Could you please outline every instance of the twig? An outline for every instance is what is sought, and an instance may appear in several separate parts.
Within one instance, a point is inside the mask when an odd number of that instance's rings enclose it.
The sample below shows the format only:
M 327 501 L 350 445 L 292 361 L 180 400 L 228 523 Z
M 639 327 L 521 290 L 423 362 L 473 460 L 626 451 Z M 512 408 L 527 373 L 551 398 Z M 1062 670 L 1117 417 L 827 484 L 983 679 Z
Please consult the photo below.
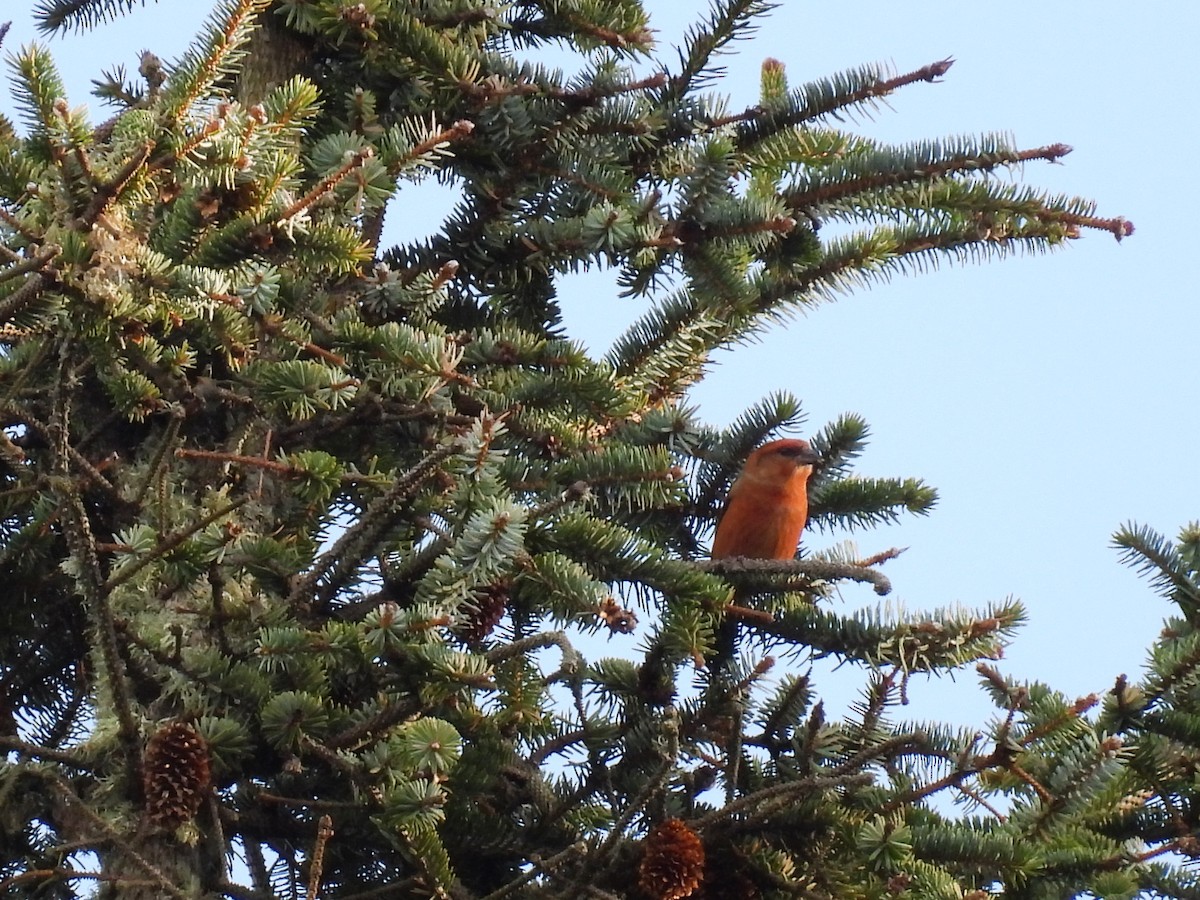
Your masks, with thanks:
M 700 832 L 723 821 L 727 821 L 743 810 L 751 809 L 768 801 L 783 801 L 789 804 L 796 795 L 834 788 L 870 785 L 874 779 L 868 772 L 841 776 L 817 776 L 773 786 L 738 798 L 718 809 L 689 823 L 694 831 Z
M 361 167 L 366 161 L 374 156 L 374 148 L 364 147 L 351 153 L 345 163 L 335 171 L 324 178 L 306 194 L 282 212 L 279 217 L 279 221 L 285 221 L 294 217 L 308 208 L 339 184 L 343 180 L 354 170 Z
M 249 497 L 243 497 L 205 516 L 190 526 L 158 542 L 155 547 L 144 556 L 117 570 L 100 587 L 106 594 L 127 581 L 149 564 L 179 546 L 190 537 L 214 522 L 230 514 L 248 502 Z
M 56 762 L 85 771 L 93 771 L 93 765 L 82 761 L 79 757 L 72 753 L 27 742 L 19 738 L 0 734 L 0 747 L 8 751 L 14 751 L 24 756 Z
M 113 829 L 111 825 L 90 809 L 86 803 L 75 793 L 65 781 L 48 773 L 42 773 L 58 791 L 60 796 L 120 850 L 135 866 L 151 876 L 156 887 L 163 891 L 165 896 L 169 896 L 178 900 L 189 900 L 188 896 L 178 889 L 166 875 L 139 853 Z
M 460 451 L 461 447 L 457 442 L 450 442 L 431 452 L 415 466 L 397 477 L 391 489 L 368 506 L 356 523 L 347 529 L 331 548 L 318 558 L 309 572 L 297 582 L 288 599 L 289 604 L 294 606 L 311 599 L 323 604 L 329 601 L 375 541 L 390 525 L 399 505 L 414 494 L 441 462 Z M 325 583 L 318 587 L 323 578 Z
M 127 681 L 126 668 L 121 654 L 108 593 L 103 589 L 103 576 L 89 516 L 78 485 L 70 470 L 73 448 L 69 441 L 72 404 L 67 391 L 72 379 L 69 373 L 69 357 L 73 342 L 63 339 L 58 345 L 58 360 L 50 423 L 45 429 L 51 451 L 53 472 L 59 483 L 55 492 L 61 498 L 63 533 L 76 574 L 75 580 L 85 603 L 86 612 L 96 630 L 113 709 L 118 722 L 118 734 L 124 750 L 126 775 L 131 781 L 136 780 L 140 751 L 139 734 Z
M 329 738 L 325 743 L 326 747 L 337 749 L 354 745 L 368 736 L 387 730 L 400 721 L 416 713 L 420 707 L 414 699 L 410 698 L 403 702 L 392 703 L 384 707 L 373 717 Z
M 499 900 L 510 895 L 542 873 L 551 873 L 561 865 L 573 856 L 583 854 L 586 850 L 586 844 L 581 841 L 575 843 L 547 859 L 542 860 L 534 854 L 529 857 L 530 868 L 504 886 L 484 896 L 479 900 Z
M 0 271 L 0 281 L 4 281 L 18 276 L 25 273 L 41 269 L 62 252 L 62 247 L 56 244 L 49 244 L 32 257 L 21 261 Z M 0 309 L 0 319 L 6 318 L 4 311 Z
M 556 631 L 535 634 L 492 649 L 486 655 L 487 661 L 494 665 L 505 661 L 515 656 L 523 655 L 533 650 L 554 646 L 558 646 L 562 651 L 563 661 L 561 670 L 568 675 L 579 670 L 584 658 L 572 645 L 564 632 Z M 554 680 L 548 677 L 547 681 Z
M 145 167 L 155 147 L 155 141 L 149 140 L 140 147 L 127 162 L 125 166 L 107 183 L 95 185 L 93 198 L 82 217 L 83 221 L 90 225 L 98 219 L 110 203 L 122 192 L 138 171 Z
M 123 498 L 111 482 L 89 461 L 72 446 L 68 444 L 61 450 L 88 479 L 114 502 L 123 503 Z M 53 443 L 51 426 L 41 421 L 14 404 L 6 401 L 0 401 L 0 414 L 8 416 L 36 432 L 48 443 Z
M 311 856 L 309 881 L 307 889 L 306 900 L 316 900 L 317 894 L 319 890 L 323 872 L 325 846 L 334 833 L 331 816 L 324 814 L 319 820 L 316 842 Z
M 791 560 L 773 560 L 733 557 L 716 560 L 703 560 L 695 562 L 695 566 L 703 571 L 721 575 L 801 576 L 806 582 L 786 581 L 782 583 L 754 584 L 752 589 L 786 591 L 810 586 L 811 581 L 848 580 L 873 584 L 876 594 L 885 595 L 891 592 L 891 582 L 878 571 L 859 564 L 840 563 L 817 559 Z
M 148 492 L 151 485 L 158 476 L 170 446 L 174 443 L 178 436 L 182 421 L 182 415 L 173 415 L 170 419 L 160 444 L 156 449 L 153 457 L 146 471 L 143 481 L 134 494 L 136 504 L 140 505 Z

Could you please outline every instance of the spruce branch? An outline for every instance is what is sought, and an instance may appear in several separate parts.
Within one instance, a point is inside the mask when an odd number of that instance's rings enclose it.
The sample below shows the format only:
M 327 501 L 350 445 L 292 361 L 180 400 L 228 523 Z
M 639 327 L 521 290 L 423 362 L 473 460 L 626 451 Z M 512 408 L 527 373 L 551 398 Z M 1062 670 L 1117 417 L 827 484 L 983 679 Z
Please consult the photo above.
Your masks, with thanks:
M 112 483 L 72 445 L 66 444 L 59 449 L 85 477 L 92 486 L 104 492 L 112 502 L 121 503 L 123 498 Z M 0 400 L 0 414 L 9 417 L 12 421 L 21 423 L 32 430 L 49 443 L 53 438 L 53 428 L 32 415 L 13 402 Z
M 863 772 L 827 775 L 817 775 L 778 784 L 738 797 L 709 813 L 691 821 L 689 825 L 694 831 L 701 832 L 709 830 L 721 831 L 740 824 L 750 816 L 761 818 L 758 813 L 763 810 L 769 810 L 773 814 L 795 803 L 797 799 L 806 795 L 828 790 L 843 790 L 848 788 L 869 786 L 874 780 L 871 774 Z
M 95 813 L 64 779 L 46 771 L 42 775 L 63 801 L 102 835 L 106 841 L 118 848 L 131 863 L 150 877 L 154 886 L 162 891 L 164 895 L 179 900 L 189 900 L 188 896 L 178 889 L 167 875 L 147 859 L 103 818 Z
M 161 558 L 180 546 L 191 537 L 210 525 L 227 517 L 247 503 L 251 499 L 245 495 L 202 517 L 190 525 L 160 539 L 151 550 L 124 565 L 117 568 L 108 579 L 101 584 L 100 589 L 106 596 L 122 584 L 126 583 L 149 564 Z M 232 540 L 234 535 L 228 534 L 226 540 Z
M 126 773 L 132 783 L 135 779 L 140 752 L 137 727 L 124 662 L 121 654 L 108 594 L 103 588 L 103 578 L 89 515 L 71 471 L 70 421 L 73 409 L 69 389 L 75 380 L 70 373 L 70 352 L 73 342 L 64 338 L 58 345 L 57 376 L 52 399 L 52 419 L 44 431 L 52 452 L 52 468 L 59 483 L 56 490 L 63 508 L 63 532 L 74 565 L 76 584 L 85 604 L 86 611 L 98 636 L 113 708 L 119 725 L 118 734 L 125 753 Z
M 932 183 L 938 179 L 966 173 L 986 173 L 1003 166 L 1010 166 L 1036 159 L 1056 161 L 1072 150 L 1066 144 L 1055 144 L 1033 150 L 1017 150 L 1004 147 L 982 148 L 976 153 L 953 154 L 943 157 L 922 147 L 923 152 L 901 155 L 897 158 L 884 153 L 854 159 L 841 166 L 814 171 L 806 178 L 804 187 L 784 193 L 783 199 L 789 208 L 804 211 L 816 211 L 823 205 L 888 187 L 912 183 Z
M 158 446 L 155 450 L 140 485 L 133 492 L 133 504 L 141 506 L 151 487 L 162 473 L 170 450 L 177 440 L 185 417 L 182 412 L 173 408 Z
M 576 884 L 586 883 L 588 876 L 611 857 L 619 848 L 633 819 L 642 812 L 656 794 L 663 790 L 665 785 L 675 770 L 679 751 L 678 740 L 678 721 L 674 720 L 671 724 L 677 726 L 664 733 L 670 742 L 665 751 L 659 751 L 662 761 L 655 771 L 649 774 L 638 793 L 628 802 L 615 820 L 611 831 L 596 852 L 592 855 L 576 880 Z
M 686 35 L 684 49 L 680 54 L 681 70 L 673 76 L 663 92 L 664 106 L 680 101 L 688 94 L 704 86 L 706 69 L 709 69 L 712 59 L 723 51 L 731 41 L 747 36 L 754 26 L 753 20 L 773 8 L 773 4 L 759 0 L 722 0 L 713 4 L 708 19 L 703 26 L 693 26 Z M 713 74 L 720 74 L 718 69 Z
M 919 82 L 936 83 L 953 65 L 954 59 L 948 58 L 893 77 L 886 77 L 886 70 L 878 67 L 865 67 L 859 71 L 843 73 L 840 77 L 824 82 L 818 82 L 794 93 L 788 104 L 780 108 L 753 108 L 747 111 L 746 120 L 738 135 L 738 149 L 748 150 L 768 136 L 778 133 L 786 128 L 806 123 L 856 107 L 869 109 L 879 100 L 901 88 Z
M 43 881 L 49 882 L 56 881 L 92 881 L 102 884 L 118 884 L 124 887 L 153 886 L 155 881 L 137 882 L 122 876 L 76 869 L 59 868 L 35 869 L 23 872 L 0 881 L 0 896 L 23 896 L 19 894 L 8 894 L 9 890 L 25 883 Z M 48 889 L 53 889 L 52 883 L 42 886 Z M 41 891 L 38 887 L 34 891 Z
M 301 466 L 260 456 L 251 456 L 221 451 L 193 450 L 185 448 L 176 449 L 175 454 L 176 458 L 201 460 L 262 470 L 282 478 L 303 479 L 311 476 L 311 471 Z M 344 472 L 339 475 L 339 481 L 343 484 L 377 484 L 380 479 L 351 472 Z
M 9 226 L 30 245 L 38 246 L 44 242 L 44 236 L 30 229 L 27 224 L 7 210 L 4 206 L 0 206 L 0 221 Z M 5 246 L 4 254 L 10 258 L 20 259 L 22 258 Z
M 119 13 L 127 12 L 133 9 L 138 0 L 40 0 L 34 11 L 34 16 L 42 33 L 63 32 L 69 29 L 85 29 L 92 28 Z
M 39 759 L 60 763 L 70 768 L 82 771 L 91 772 L 96 768 L 92 763 L 86 762 L 77 754 L 73 752 L 60 750 L 28 742 L 17 737 L 0 734 L 0 748 L 17 753 L 24 757 Z
M 41 274 L 34 274 L 27 279 L 24 284 L 5 299 L 0 305 L 0 321 L 7 327 L 12 319 L 19 315 L 26 308 L 40 297 L 51 281 Z
M 355 746 L 368 738 L 385 733 L 398 723 L 419 712 L 421 707 L 420 700 L 416 697 L 397 702 L 391 702 L 383 706 L 376 715 L 331 737 L 325 742 L 326 746 L 334 750 Z
M 653 33 L 649 28 L 641 27 L 624 32 L 604 27 L 573 13 L 564 5 L 559 12 L 568 24 L 579 33 L 586 35 L 614 50 L 625 52 L 646 52 L 654 45 Z
M 304 195 L 280 213 L 278 220 L 285 222 L 294 218 L 331 193 L 335 187 L 353 172 L 358 169 L 375 156 L 374 148 L 367 146 L 347 153 L 344 163 L 333 172 L 326 176 Z
M 658 72 L 643 78 L 629 81 L 608 83 L 603 85 L 592 84 L 571 89 L 543 88 L 541 95 L 566 102 L 575 107 L 586 107 L 595 105 L 601 101 L 625 94 L 639 94 L 643 92 L 664 87 L 668 81 L 668 75 L 664 72 Z
M 376 541 L 391 524 L 401 505 L 410 498 L 444 461 L 462 450 L 462 445 L 457 441 L 450 441 L 426 455 L 419 463 L 397 477 L 388 492 L 371 503 L 362 513 L 359 519 L 343 533 L 333 546 L 316 560 L 309 572 L 299 579 L 288 599 L 290 605 L 313 603 L 321 607 L 328 603 L 364 558 L 369 555 Z
M 714 574 L 734 576 L 734 581 L 752 590 L 759 591 L 785 592 L 810 589 L 814 582 L 845 580 L 872 584 L 877 594 L 885 595 L 891 592 L 891 582 L 884 575 L 864 564 L 840 563 L 819 559 L 789 560 L 765 560 L 739 557 L 719 560 L 697 561 L 694 565 L 700 570 Z M 751 576 L 743 579 L 736 576 Z
M 506 884 L 478 899 L 480 900 L 500 900 L 513 894 L 540 875 L 555 875 L 562 870 L 565 864 L 577 857 L 586 855 L 587 847 L 586 843 L 579 841 L 544 859 L 539 854 L 530 854 L 527 861 L 531 864 L 528 869 Z
M 1068 211 L 1059 212 L 1048 210 L 1043 214 L 1048 221 L 1058 221 L 1080 228 L 1089 228 L 1110 232 L 1118 242 L 1133 234 L 1135 230 L 1134 224 L 1123 217 L 1106 218 L 1074 214 Z
M 413 877 L 392 881 L 383 886 L 356 892 L 342 894 L 342 900 L 391 900 L 397 896 L 402 897 L 415 891 L 419 891 L 423 894 L 428 892 L 424 877 L 413 876 Z M 277 895 L 271 890 L 262 900 L 277 900 Z M 461 900 L 457 896 L 451 900 Z
M 213 23 L 203 50 L 192 49 L 180 62 L 168 81 L 163 112 L 169 121 L 179 121 L 186 112 L 194 107 L 223 73 L 228 71 L 241 55 L 242 49 L 249 37 L 251 28 L 257 15 L 269 5 L 270 0 L 229 0 L 219 12 L 214 14 Z
M 441 151 L 450 144 L 468 137 L 475 129 L 475 123 L 465 119 L 456 121 L 448 127 L 427 136 L 416 144 L 406 153 L 389 162 L 388 171 L 394 177 L 413 164 L 436 152 Z
M 138 148 L 126 163 L 109 181 L 96 183 L 93 188 L 93 198 L 80 217 L 82 225 L 89 227 L 101 217 L 113 201 L 117 199 L 129 184 L 137 175 L 145 170 L 156 145 L 154 141 L 147 141 Z
M 56 244 L 49 244 L 34 252 L 32 256 L 26 258 L 4 248 L 4 253 L 15 263 L 0 271 L 0 282 L 17 277 L 26 273 L 42 269 L 62 252 L 62 247 Z M 0 321 L 7 321 L 13 314 L 6 308 L 12 301 L 11 296 L 0 309 Z
M 209 119 L 202 127 L 184 135 L 184 140 L 172 148 L 169 154 L 163 154 L 150 162 L 150 168 L 157 169 L 166 168 L 171 161 L 186 159 L 191 155 L 206 141 L 214 135 L 221 131 L 224 126 L 220 118 L 215 117 Z

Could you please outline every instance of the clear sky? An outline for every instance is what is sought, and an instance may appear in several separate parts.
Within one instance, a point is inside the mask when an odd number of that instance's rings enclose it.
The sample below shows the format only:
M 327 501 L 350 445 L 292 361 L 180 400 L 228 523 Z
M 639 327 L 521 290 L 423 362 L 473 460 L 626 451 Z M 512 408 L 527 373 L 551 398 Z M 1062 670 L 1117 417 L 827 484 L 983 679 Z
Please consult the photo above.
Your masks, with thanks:
M 890 61 L 902 72 L 952 55 L 957 60 L 943 83 L 911 85 L 872 118 L 853 124 L 861 133 L 892 142 L 997 130 L 1011 133 L 1023 148 L 1065 141 L 1076 149 L 1060 165 L 1030 164 L 1019 177 L 1036 187 L 1097 198 L 1101 215 L 1131 218 L 1138 232 L 1119 245 L 1106 233 L 1089 234 L 1063 252 L 903 278 L 817 309 L 751 345 L 727 353 L 693 396 L 710 422 L 726 424 L 755 398 L 783 388 L 803 398 L 813 431 L 845 410 L 865 415 L 875 435 L 857 470 L 865 474 L 919 476 L 940 489 L 941 502 L 931 516 L 856 536 L 864 555 L 896 544 L 910 549 L 885 569 L 896 587 L 892 599 L 910 610 L 1021 597 L 1032 617 L 1001 665 L 1009 675 L 1046 681 L 1074 696 L 1107 689 L 1118 672 L 1138 673 L 1148 646 L 1172 609 L 1120 563 L 1108 540 L 1120 523 L 1133 519 L 1171 535 L 1200 513 L 1200 426 L 1194 402 L 1199 380 L 1200 309 L 1182 278 L 1194 258 L 1192 213 L 1200 198 L 1195 174 L 1173 172 L 1176 161 L 1190 159 L 1198 135 L 1187 108 L 1200 93 L 1192 45 L 1200 29 L 1200 4 L 1040 1 L 997 6 L 938 0 L 865 0 L 843 4 L 784 1 L 756 34 L 725 57 L 729 76 L 717 87 L 738 109 L 756 102 L 759 65 L 768 56 L 784 61 L 793 85 L 867 62 Z M 141 47 L 173 59 L 189 42 L 210 4 L 168 2 L 141 9 L 95 33 L 49 41 L 69 87 L 72 106 L 90 101 L 88 81 L 119 62 L 134 71 Z M 569 333 L 599 353 L 643 309 L 642 301 L 618 299 L 605 272 L 563 281 L 561 293 Z M 956 685 L 929 690 L 913 685 L 913 716 L 978 721 L 983 699 L 970 673 Z M 706 4 L 648 0 L 668 62 L 689 21 L 706 11 Z M 404 193 L 406 235 L 435 229 L 450 202 L 422 188 Z M 14 21 L 4 47 L 8 53 L 37 37 L 27 12 L 7 2 L 0 18 Z M 846 590 L 842 609 L 877 602 L 866 588 Z M 844 536 L 816 532 L 805 543 L 815 548 Z M 12 116 L 12 98 L 3 96 L 0 109 Z

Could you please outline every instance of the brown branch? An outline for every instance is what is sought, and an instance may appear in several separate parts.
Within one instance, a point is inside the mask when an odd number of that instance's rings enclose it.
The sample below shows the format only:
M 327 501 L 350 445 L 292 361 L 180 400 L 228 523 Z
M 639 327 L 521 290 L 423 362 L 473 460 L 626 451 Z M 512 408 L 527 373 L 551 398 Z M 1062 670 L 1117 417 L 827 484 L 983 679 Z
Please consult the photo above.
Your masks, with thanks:
M 114 619 L 107 592 L 103 588 L 103 577 L 90 520 L 79 485 L 72 475 L 70 464 L 77 453 L 69 442 L 72 405 L 68 392 L 70 341 L 59 344 L 59 355 L 52 397 L 52 414 L 45 433 L 51 455 L 53 475 L 57 483 L 54 489 L 61 506 L 62 531 L 75 572 L 75 582 L 91 625 L 97 633 L 104 673 L 111 695 L 111 705 L 118 722 L 118 735 L 122 746 L 127 779 L 136 779 L 140 750 L 139 736 L 124 663 L 117 638 Z
M 300 797 L 296 798 L 283 796 L 266 791 L 259 791 L 254 794 L 255 800 L 259 802 L 303 809 L 340 811 L 361 810 L 363 806 L 362 802 L 320 800 L 309 797 Z
M 0 321 L 7 321 L 15 316 L 40 296 L 47 284 L 47 279 L 41 275 L 33 275 L 19 288 L 8 297 L 0 307 Z
M 42 880 L 59 879 L 66 881 L 77 880 L 88 880 L 103 883 L 119 883 L 124 886 L 133 886 L 135 882 L 118 875 L 62 868 L 29 870 L 0 881 L 0 896 L 17 896 L 4 893 L 10 888 L 23 883 Z M 63 853 L 66 849 L 61 844 L 55 847 L 57 853 Z M 145 882 L 145 886 L 153 882 Z
M 316 841 L 310 857 L 310 870 L 306 896 L 306 900 L 315 900 L 319 891 L 323 873 L 325 847 L 334 833 L 331 816 L 324 814 L 319 820 Z
M 166 538 L 162 539 L 144 556 L 117 570 L 100 586 L 105 595 L 127 581 L 153 561 L 160 558 L 206 527 L 243 506 L 250 498 L 243 497 L 205 516 L 186 528 Z
M 906 548 L 897 548 L 893 547 L 861 560 L 855 560 L 853 564 L 867 568 L 879 565 L 889 560 L 896 558 L 908 549 Z
M 103 491 L 112 502 L 123 503 L 123 499 L 113 484 L 89 461 L 72 446 L 66 445 L 66 454 L 95 487 Z M 48 443 L 52 441 L 52 430 L 50 426 L 29 414 L 18 406 L 6 401 L 0 401 L 0 415 L 5 415 L 33 430 Z
M 957 156 L 901 171 L 872 173 L 838 182 L 818 185 L 810 190 L 789 194 L 783 198 L 790 209 L 811 210 L 819 205 L 872 190 L 915 182 L 928 183 L 955 173 L 987 172 L 1002 166 L 1010 166 L 1036 159 L 1054 162 L 1071 151 L 1071 146 L 1059 143 L 1031 150 L 1005 151 Z
M 403 168 L 404 164 L 413 161 L 450 143 L 465 138 L 473 132 L 476 126 L 473 122 L 464 119 L 456 121 L 447 128 L 427 138 L 414 146 L 409 153 L 395 161 L 389 168 L 389 173 L 394 176 Z
M 335 171 L 324 178 L 306 194 L 282 212 L 277 219 L 286 221 L 296 216 L 310 207 L 322 197 L 327 194 L 356 169 L 361 168 L 366 161 L 375 155 L 374 149 L 370 147 L 363 147 L 351 154 L 349 159 Z
M 419 711 L 421 705 L 413 700 L 408 700 L 404 702 L 394 703 L 382 708 L 375 716 L 332 737 L 325 742 L 328 747 L 336 749 L 357 745 L 362 740 L 390 729 L 395 724 Z
M 154 885 L 174 900 L 189 900 L 188 896 L 178 889 L 165 874 L 134 849 L 132 845 L 118 834 L 108 822 L 91 810 L 87 804 L 59 777 L 44 773 L 43 774 L 57 790 L 61 798 L 118 848 L 133 864 L 151 877 Z
M 613 49 L 622 50 L 630 48 L 648 49 L 654 46 L 653 31 L 644 27 L 625 33 L 603 27 L 564 10 L 561 10 L 564 18 L 570 26 L 580 32 L 596 39 Z
M 213 119 L 208 122 L 188 140 L 180 146 L 169 156 L 157 158 L 151 163 L 151 168 L 164 168 L 169 160 L 182 159 L 188 155 L 207 139 L 223 128 L 221 120 Z
M 699 833 L 710 827 L 732 820 L 735 815 L 745 810 L 751 810 L 770 801 L 772 807 L 781 801 L 785 804 L 791 804 L 797 796 L 824 790 L 869 785 L 874 781 L 868 772 L 841 776 L 816 776 L 776 785 L 739 797 L 702 817 L 692 820 L 689 824 L 693 830 Z
M 144 500 L 151 486 L 162 470 L 168 452 L 172 444 L 177 440 L 183 419 L 183 412 L 177 410 L 170 418 L 160 444 L 156 449 L 149 465 L 146 470 L 141 484 L 134 493 L 134 502 L 140 506 Z
M 242 465 L 266 470 L 284 477 L 297 477 L 308 473 L 296 467 L 258 456 L 249 456 L 219 451 L 194 450 L 183 448 L 175 450 L 175 456 L 179 458 L 212 461 L 227 464 Z
M 861 565 L 850 563 L 840 563 L 817 559 L 793 560 L 768 560 L 739 557 L 698 561 L 693 564 L 701 570 L 719 575 L 799 576 L 799 580 L 772 581 L 765 583 L 754 583 L 753 589 L 757 590 L 781 592 L 800 589 L 811 588 L 813 581 L 847 580 L 873 584 L 876 594 L 885 595 L 891 591 L 890 581 L 879 572 Z
M 0 734 L 0 747 L 8 751 L 14 751 L 24 756 L 56 762 L 85 771 L 93 771 L 93 765 L 83 762 L 76 754 L 27 742 L 19 738 Z
M 345 359 L 309 341 L 298 340 L 286 334 L 278 318 L 264 319 L 260 320 L 263 328 L 273 336 L 282 337 L 321 359 L 338 368 L 345 368 L 347 364 Z
M 668 82 L 668 75 L 664 72 L 659 72 L 645 78 L 621 84 L 612 85 L 600 90 L 592 86 L 573 91 L 566 91 L 558 89 L 545 90 L 545 95 L 555 99 L 572 101 L 586 105 L 590 105 L 605 99 L 622 94 L 664 87 Z
M 246 20 L 255 15 L 267 5 L 263 0 L 239 0 L 232 10 L 225 24 L 221 39 L 216 45 L 220 52 L 211 53 L 204 60 L 204 69 L 193 82 L 196 86 L 203 88 L 213 81 L 220 68 L 227 60 L 230 54 L 235 51 L 238 45 L 234 43 L 235 36 Z M 168 117 L 176 119 L 197 100 L 196 95 L 188 95 L 180 98 L 179 102 L 174 108 L 167 110 Z
M 750 122 L 764 118 L 773 119 L 776 125 L 780 127 L 812 120 L 839 110 L 883 97 L 905 86 L 921 81 L 933 83 L 946 74 L 955 61 L 951 57 L 892 78 L 875 80 L 863 85 L 860 89 L 846 96 L 831 98 L 831 102 L 801 115 L 776 115 L 761 106 L 751 107 L 739 115 L 728 116 L 709 124 L 709 129 L 721 124 L 740 121 Z
M 1054 806 L 1054 797 L 1045 787 L 1040 784 L 1036 778 L 1020 766 L 1014 761 L 1009 761 L 1004 766 L 1005 769 L 1013 774 L 1032 788 L 1037 794 L 1042 803 L 1048 806 Z
M 1055 221 L 1059 221 L 1078 227 L 1084 227 L 1109 232 L 1119 241 L 1133 234 L 1135 230 L 1134 224 L 1123 217 L 1103 218 L 1064 212 L 1048 212 L 1043 214 L 1043 218 Z
M 33 256 L 27 259 L 13 254 L 20 261 L 0 272 L 0 281 L 7 280 L 28 272 L 41 269 L 62 252 L 62 246 L 55 244 L 48 244 Z M 0 308 L 0 319 L 7 318 L 4 310 Z
M 100 217 L 112 201 L 120 194 L 139 171 L 145 167 L 156 145 L 151 139 L 140 147 L 135 154 L 109 182 L 95 186 L 93 199 L 81 218 L 85 224 L 90 225 Z
M 1007 815 L 1002 812 L 981 795 L 975 791 L 961 784 L 954 786 L 959 792 L 985 809 L 999 822 L 1003 822 L 1007 820 Z
M 424 877 L 413 876 L 394 883 L 380 886 L 351 894 L 342 894 L 340 900 L 395 900 L 411 896 L 414 888 L 419 888 L 422 896 L 428 894 L 428 885 Z M 275 900 L 276 895 L 272 893 L 266 900 Z
M 1082 714 L 1095 707 L 1099 702 L 1098 696 L 1094 693 L 1077 699 L 1074 704 L 1052 719 L 1043 723 L 1036 728 L 1032 729 L 1022 737 L 1021 745 L 1027 747 L 1039 738 L 1056 730 L 1072 720 L 1077 720 Z
M 383 495 L 370 504 L 355 523 L 345 530 L 333 546 L 316 560 L 309 572 L 298 580 L 287 601 L 293 606 L 312 600 L 328 602 L 379 535 L 389 527 L 399 506 L 415 493 L 445 459 L 459 452 L 461 448 L 457 442 L 450 442 L 427 454 L 419 463 L 397 477 L 392 487 Z M 326 579 L 325 583 L 317 588 L 322 579 Z
M 31 230 L 15 216 L 0 206 L 0 221 L 2 221 L 23 237 L 31 244 L 38 245 L 44 238 Z
M 553 875 L 572 857 L 586 854 L 587 844 L 580 841 L 543 860 L 538 854 L 531 854 L 528 858 L 530 867 L 507 884 L 484 896 L 479 900 L 502 900 L 515 892 L 541 874 Z

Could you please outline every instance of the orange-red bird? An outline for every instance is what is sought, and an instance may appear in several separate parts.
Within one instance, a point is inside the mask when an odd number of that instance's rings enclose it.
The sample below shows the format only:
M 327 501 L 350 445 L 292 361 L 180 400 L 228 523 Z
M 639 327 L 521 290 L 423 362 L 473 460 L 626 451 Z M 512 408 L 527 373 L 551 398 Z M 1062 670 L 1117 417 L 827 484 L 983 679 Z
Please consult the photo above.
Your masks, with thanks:
M 727 505 L 719 521 L 711 550 L 712 558 L 743 557 L 786 560 L 794 558 L 808 515 L 807 484 L 819 456 L 805 440 L 782 439 L 766 443 L 752 452 L 730 490 Z

